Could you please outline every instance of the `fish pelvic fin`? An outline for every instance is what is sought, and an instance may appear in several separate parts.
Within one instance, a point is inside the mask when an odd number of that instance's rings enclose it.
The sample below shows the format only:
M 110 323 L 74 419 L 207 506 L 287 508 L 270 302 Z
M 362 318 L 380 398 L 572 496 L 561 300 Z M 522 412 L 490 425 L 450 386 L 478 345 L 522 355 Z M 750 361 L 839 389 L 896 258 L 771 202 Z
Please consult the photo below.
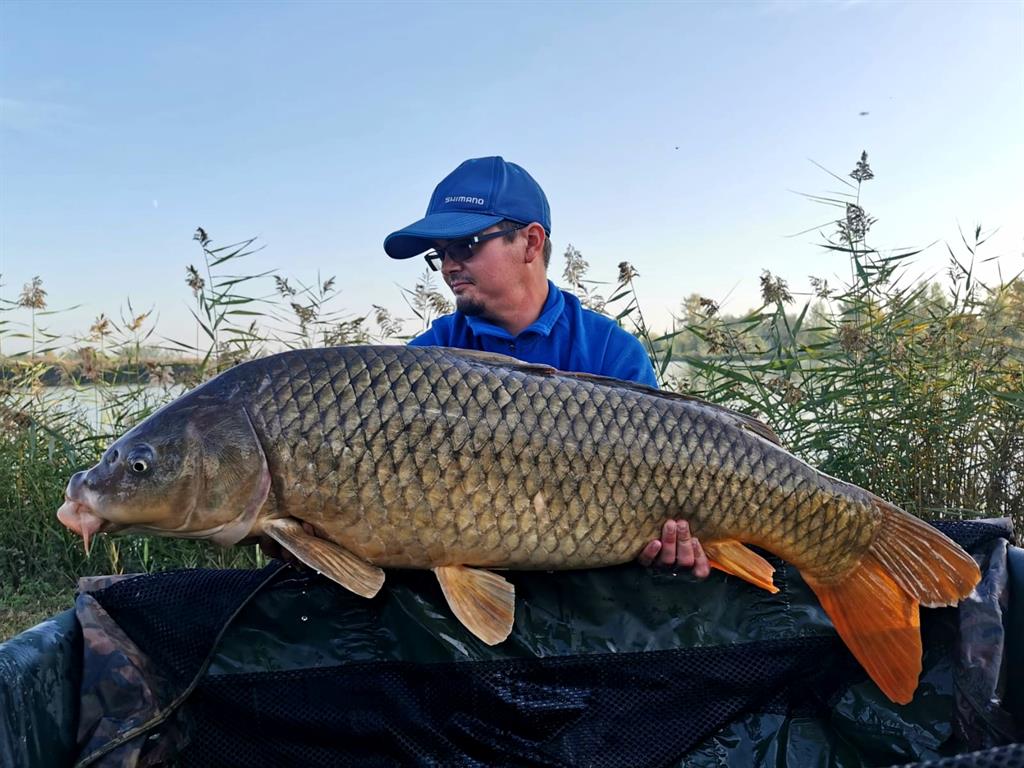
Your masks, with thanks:
M 774 567 L 762 557 L 737 540 L 722 540 L 701 543 L 708 558 L 710 566 L 724 572 L 738 577 L 773 594 L 780 590 L 773 583 Z
M 347 589 L 363 597 L 373 598 L 384 583 L 385 575 L 382 569 L 367 562 L 336 543 L 308 534 L 299 522 L 291 518 L 270 520 L 263 525 L 263 531 L 306 565 L 320 572 Z
M 905 704 L 911 702 L 922 668 L 919 605 L 888 572 L 869 551 L 854 569 L 841 580 L 833 583 L 819 581 L 805 574 L 804 578 L 815 593 L 843 641 L 883 693 L 896 703 Z
M 471 633 L 488 645 L 495 645 L 507 639 L 513 627 L 515 604 L 514 586 L 503 577 L 487 570 L 457 565 L 433 567 L 449 606 L 455 615 Z
M 871 499 L 882 513 L 882 521 L 869 551 L 906 592 L 926 607 L 953 606 L 969 595 L 980 580 L 980 571 L 974 559 L 957 544 L 932 526 L 877 497 Z

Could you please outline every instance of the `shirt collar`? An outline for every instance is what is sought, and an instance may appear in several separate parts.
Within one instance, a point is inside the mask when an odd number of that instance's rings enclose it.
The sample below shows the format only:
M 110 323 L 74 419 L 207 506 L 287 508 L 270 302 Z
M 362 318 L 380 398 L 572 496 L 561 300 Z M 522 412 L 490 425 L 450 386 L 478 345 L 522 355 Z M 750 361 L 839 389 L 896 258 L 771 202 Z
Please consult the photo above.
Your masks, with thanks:
M 565 302 L 561 291 L 548 279 L 548 294 L 539 316 L 531 325 L 526 328 L 517 336 L 513 336 L 498 326 L 480 317 L 464 316 L 470 329 L 477 335 L 488 335 L 510 340 L 516 338 L 520 338 L 528 334 L 535 334 L 541 336 L 548 336 L 564 310 Z

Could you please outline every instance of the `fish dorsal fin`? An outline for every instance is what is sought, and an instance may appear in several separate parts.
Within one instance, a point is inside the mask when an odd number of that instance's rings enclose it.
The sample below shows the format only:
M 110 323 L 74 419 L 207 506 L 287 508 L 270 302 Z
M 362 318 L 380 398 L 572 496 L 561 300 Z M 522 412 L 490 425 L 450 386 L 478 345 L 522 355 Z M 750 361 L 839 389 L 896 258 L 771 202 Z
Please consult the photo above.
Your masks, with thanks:
M 437 577 L 449 606 L 455 615 L 470 632 L 488 645 L 495 645 L 505 640 L 510 634 L 514 619 L 514 586 L 504 578 L 490 571 L 458 565 L 434 567 L 433 571 Z
M 486 364 L 507 367 L 525 372 L 552 375 L 560 372 L 556 368 L 543 364 L 525 362 L 513 357 L 488 351 L 446 347 L 442 348 L 445 354 L 456 357 L 463 357 L 470 361 Z
M 737 540 L 720 540 L 722 541 L 703 542 L 703 547 L 712 567 L 738 577 L 773 594 L 780 592 L 773 582 L 774 567 L 759 555 Z
M 707 407 L 717 413 L 735 421 L 736 425 L 756 434 L 774 444 L 782 446 L 781 439 L 767 424 L 753 417 L 692 395 L 663 390 L 636 382 L 589 373 L 563 371 L 547 365 L 526 362 L 502 354 L 476 350 L 444 348 L 444 353 L 478 363 L 504 367 L 529 374 L 566 377 L 590 382 L 598 385 L 626 389 L 666 399 L 687 401 Z
M 385 577 L 383 570 L 365 561 L 334 542 L 308 534 L 299 522 L 292 518 L 270 520 L 263 527 L 264 532 L 308 566 L 322 573 L 342 586 L 361 596 L 369 598 L 375 596 L 383 584 Z
M 745 429 L 761 437 L 778 446 L 782 446 L 781 438 L 765 423 L 751 416 L 727 409 L 733 415 L 739 419 L 741 428 Z

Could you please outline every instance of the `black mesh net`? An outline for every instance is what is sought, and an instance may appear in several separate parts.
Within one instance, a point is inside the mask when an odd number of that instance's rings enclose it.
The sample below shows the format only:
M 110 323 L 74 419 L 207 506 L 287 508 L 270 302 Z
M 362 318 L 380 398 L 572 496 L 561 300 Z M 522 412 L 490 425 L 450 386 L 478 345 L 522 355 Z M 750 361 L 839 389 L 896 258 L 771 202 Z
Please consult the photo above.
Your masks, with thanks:
M 1012 542 L 1014 541 L 1012 529 L 996 522 L 961 520 L 941 520 L 931 521 L 932 525 L 959 544 L 968 551 L 972 551 L 990 541 L 997 538 L 1007 538 Z
M 818 637 L 759 643 L 753 646 L 559 658 L 421 665 L 386 662 L 268 674 L 220 676 L 207 679 L 194 694 L 190 710 L 197 729 L 184 765 L 442 765 L 463 766 L 664 765 L 741 712 L 756 710 L 821 713 L 838 687 L 860 673 L 836 640 Z
M 800 636 L 799 627 L 788 637 L 708 647 L 490 660 L 414 663 L 396 659 L 327 664 L 259 673 L 201 674 L 223 629 L 243 604 L 281 567 L 276 563 L 261 571 L 190 571 L 146 576 L 113 585 L 95 596 L 131 638 L 185 689 L 198 682 L 175 717 L 190 733 L 190 743 L 177 758 L 187 768 L 203 766 L 357 765 L 526 766 L 670 766 L 724 725 L 750 713 L 776 713 L 789 717 L 828 717 L 829 709 L 848 687 L 864 680 L 864 673 L 835 635 Z M 1008 533 L 996 524 L 940 523 L 937 527 L 972 548 Z M 1020 766 L 1020 749 L 1006 748 L 979 759 L 1009 762 L 953 763 L 949 765 Z
M 932 760 L 903 766 L 899 768 L 1024 768 L 1024 744 L 1017 744 L 936 760 Z
M 225 570 L 197 569 L 148 575 L 118 582 L 95 595 L 97 599 L 114 620 L 145 652 L 163 673 L 186 688 L 208 658 L 220 633 L 247 597 L 284 564 L 275 562 L 260 570 Z

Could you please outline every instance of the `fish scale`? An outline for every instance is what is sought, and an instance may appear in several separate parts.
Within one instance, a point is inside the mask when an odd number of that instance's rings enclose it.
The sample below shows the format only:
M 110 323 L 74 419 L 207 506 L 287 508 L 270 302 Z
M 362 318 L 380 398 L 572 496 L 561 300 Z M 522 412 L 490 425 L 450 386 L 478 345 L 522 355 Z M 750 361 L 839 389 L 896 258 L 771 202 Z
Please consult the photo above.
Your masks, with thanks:
M 513 585 L 485 568 L 552 569 L 597 567 L 632 561 L 669 519 L 686 518 L 715 566 L 773 592 L 771 565 L 744 545 L 757 544 L 796 565 L 853 653 L 893 701 L 910 701 L 921 668 L 918 606 L 952 605 L 969 593 L 980 576 L 973 560 L 942 534 L 866 490 L 824 475 L 785 451 L 767 427 L 741 414 L 688 397 L 616 380 L 559 371 L 486 353 L 436 348 L 363 346 L 294 351 L 239 365 L 165 407 L 121 437 L 96 466 L 71 478 L 58 518 L 85 539 L 104 531 L 139 530 L 231 544 L 256 536 L 272 538 L 300 559 L 361 596 L 372 597 L 385 581 L 381 566 L 433 568 L 454 614 L 484 643 L 502 642 L 513 628 Z M 314 537 L 300 523 L 314 525 Z
M 442 365 L 435 354 L 412 348 L 385 348 L 369 354 L 357 347 L 265 360 L 269 375 L 285 385 L 269 388 L 249 406 L 270 464 L 291 467 L 292 489 L 320 489 L 320 499 L 300 492 L 279 499 L 286 510 L 345 540 L 348 528 L 363 528 L 362 540 L 403 539 L 401 561 L 417 548 L 418 531 L 381 532 L 382 527 L 420 516 L 453 541 L 441 542 L 449 557 L 465 564 L 506 562 L 512 567 L 542 568 L 595 565 L 594 559 L 630 560 L 644 540 L 655 538 L 664 519 L 685 514 L 700 535 L 737 535 L 744 522 L 748 539 L 757 518 L 770 518 L 772 511 L 753 504 L 760 484 L 789 490 L 777 501 L 780 511 L 793 507 L 793 476 L 783 471 L 756 476 L 759 437 L 740 431 L 728 441 L 716 410 L 688 401 L 669 401 L 630 391 L 609 391 L 606 384 L 555 375 L 536 382 L 528 374 L 496 370 L 493 366 L 454 356 Z M 540 496 L 551 512 L 542 516 L 515 502 L 517 495 Z M 533 551 L 522 534 L 533 525 L 541 525 Z M 316 462 L 304 461 L 299 445 L 318 446 Z M 414 422 L 422 422 L 416 443 L 403 439 Z M 799 544 L 798 530 L 783 530 L 791 550 Z M 511 530 L 520 532 L 518 546 L 505 552 Z M 474 457 L 467 467 L 452 460 L 468 452 Z M 374 562 L 395 565 L 384 553 L 374 552 Z M 495 439 L 495 419 L 500 415 L 504 435 Z M 608 526 L 595 537 L 590 529 L 600 522 Z M 828 553 L 818 553 L 814 561 L 828 562 Z M 836 550 L 850 543 L 837 536 Z M 606 437 L 623 450 L 610 451 Z M 524 519 L 516 518 L 520 506 L 528 511 Z M 613 526 L 620 540 L 607 540 Z M 363 455 L 343 457 L 343 448 Z M 488 532 L 505 531 L 497 541 Z M 436 461 L 439 472 L 425 469 Z

